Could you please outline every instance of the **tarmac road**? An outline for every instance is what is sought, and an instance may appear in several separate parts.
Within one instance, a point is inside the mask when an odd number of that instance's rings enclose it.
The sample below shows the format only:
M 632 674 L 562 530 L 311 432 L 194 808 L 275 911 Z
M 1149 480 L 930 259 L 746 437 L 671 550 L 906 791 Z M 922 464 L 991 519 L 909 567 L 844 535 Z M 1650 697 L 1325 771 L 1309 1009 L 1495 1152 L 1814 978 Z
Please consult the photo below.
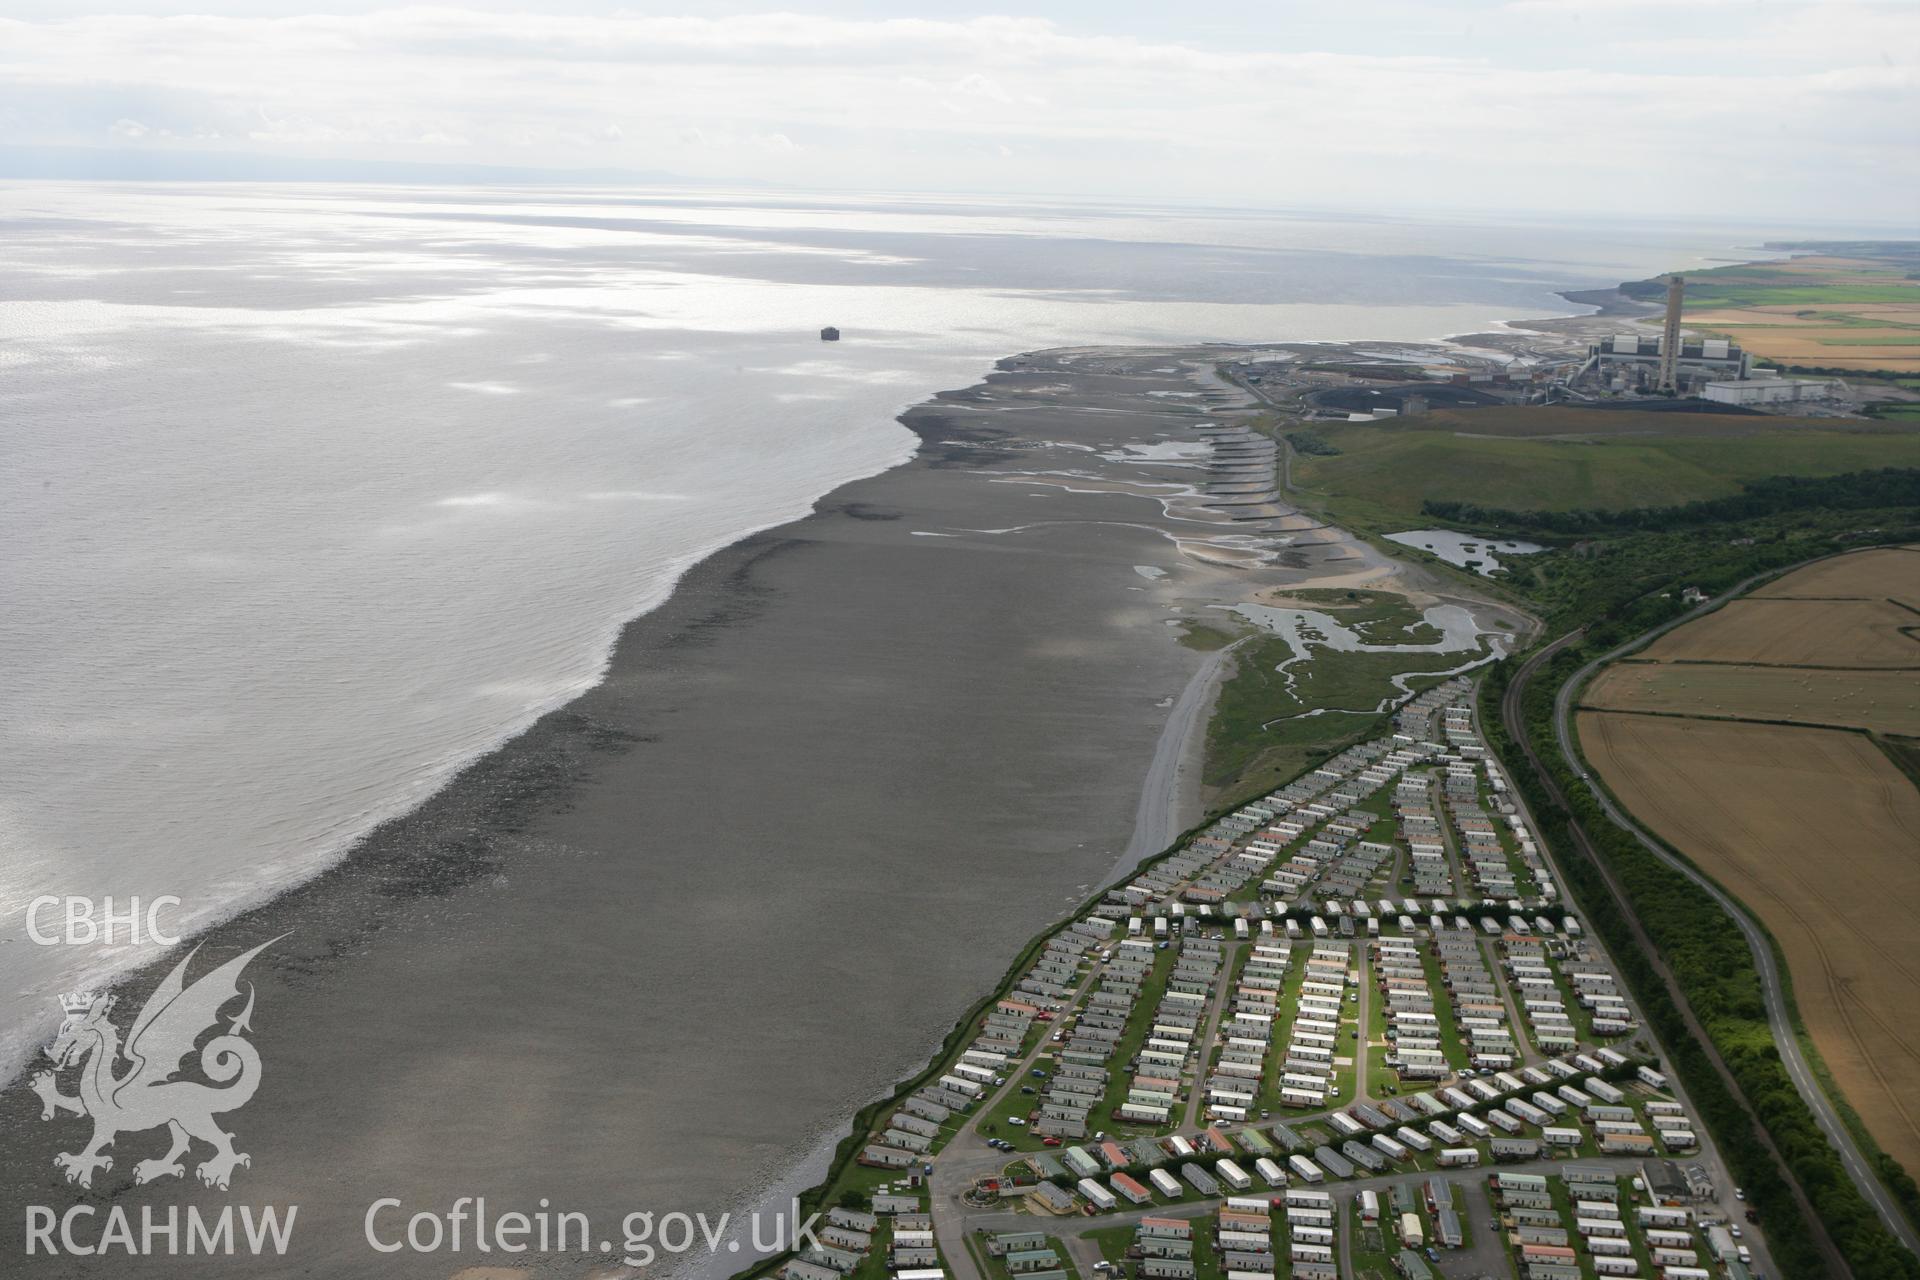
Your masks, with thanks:
M 1770 1031 L 1793 1083 L 1838 1155 L 1850 1179 L 1874 1207 L 1886 1228 L 1910 1250 L 1920 1255 L 1920 1234 L 1899 1209 L 1843 1123 L 1809 1067 L 1791 1022 L 1773 948 L 1762 930 L 1742 904 L 1686 862 L 1672 855 L 1616 806 L 1604 790 L 1594 785 L 1573 747 L 1571 728 L 1572 695 L 1599 666 L 1642 647 L 1677 627 L 1727 602 L 1761 581 L 1801 567 L 1796 565 L 1751 577 L 1687 613 L 1586 664 L 1556 692 L 1554 719 L 1556 739 L 1562 756 L 1595 797 L 1607 817 L 1630 834 L 1660 860 L 1704 889 L 1736 923 L 1753 954 L 1765 999 Z M 1544 649 L 1528 667 L 1552 652 Z

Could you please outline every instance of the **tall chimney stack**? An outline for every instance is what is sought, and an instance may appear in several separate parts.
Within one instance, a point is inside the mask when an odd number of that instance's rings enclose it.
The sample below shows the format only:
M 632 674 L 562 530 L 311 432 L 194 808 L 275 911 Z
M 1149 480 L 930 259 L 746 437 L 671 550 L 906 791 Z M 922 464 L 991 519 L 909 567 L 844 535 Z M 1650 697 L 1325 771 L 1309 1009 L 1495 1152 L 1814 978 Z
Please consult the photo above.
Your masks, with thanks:
M 1680 336 L 1684 291 L 1684 277 L 1677 274 L 1667 276 L 1668 287 L 1663 335 L 1660 356 L 1658 389 L 1661 394 L 1672 395 L 1678 394 L 1677 371 L 1681 340 Z

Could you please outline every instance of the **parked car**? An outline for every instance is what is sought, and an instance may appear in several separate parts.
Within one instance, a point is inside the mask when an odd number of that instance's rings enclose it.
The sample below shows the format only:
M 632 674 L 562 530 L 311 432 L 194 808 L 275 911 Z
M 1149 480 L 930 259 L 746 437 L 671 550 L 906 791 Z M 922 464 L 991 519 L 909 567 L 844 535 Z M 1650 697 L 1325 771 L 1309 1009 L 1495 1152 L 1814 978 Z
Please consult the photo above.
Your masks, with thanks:
M 1054 1136 L 1047 1136 L 1042 1139 L 1043 1146 L 1050 1147 L 1058 1147 L 1062 1145 L 1062 1140 Z

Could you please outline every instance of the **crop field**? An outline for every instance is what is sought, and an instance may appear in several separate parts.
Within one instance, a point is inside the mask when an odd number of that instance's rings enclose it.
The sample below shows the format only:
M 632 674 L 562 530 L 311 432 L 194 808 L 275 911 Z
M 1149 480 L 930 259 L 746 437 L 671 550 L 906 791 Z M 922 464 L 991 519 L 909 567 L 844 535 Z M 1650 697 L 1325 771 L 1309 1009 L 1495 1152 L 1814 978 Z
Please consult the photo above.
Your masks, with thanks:
M 1751 593 L 1751 598 L 1776 598 L 1831 599 L 1836 598 L 1893 599 L 1920 611 L 1920 547 L 1894 547 L 1869 550 L 1824 560 L 1769 583 Z
M 1320 424 L 1315 431 L 1337 453 L 1294 457 L 1290 474 L 1303 499 L 1338 520 L 1384 531 L 1421 527 L 1423 501 L 1462 501 L 1517 510 L 1557 510 L 1662 506 L 1736 494 L 1744 482 L 1785 474 L 1820 476 L 1881 467 L 1920 466 L 1920 425 L 1899 422 L 1845 423 L 1836 420 L 1549 407 L 1505 407 L 1439 411 L 1400 424 Z
M 1802 600 L 1775 598 L 1740 599 L 1658 640 L 1642 653 L 1646 659 L 1664 662 L 1708 662 L 1778 666 L 1818 666 L 1860 668 L 1913 668 L 1920 681 L 1920 613 L 1883 599 Z
M 1865 371 L 1920 372 L 1920 280 L 1908 279 L 1908 264 L 1864 258 L 1811 256 L 1783 262 L 1721 268 L 1688 275 L 1686 323 L 1692 329 L 1731 338 L 1757 356 L 1791 365 Z
M 1920 1170 L 1920 1033 L 1906 1012 L 1920 1002 L 1920 933 L 1912 924 L 1920 890 L 1920 792 L 1864 734 L 1843 731 L 1582 710 L 1576 720 L 1583 752 L 1633 813 L 1754 909 L 1784 949 L 1801 1017 L 1840 1087 L 1881 1147 L 1910 1170 Z
M 1908 736 L 1920 736 L 1920 673 L 1909 670 L 1867 671 L 1623 662 L 1608 668 L 1585 692 L 1581 706 L 1598 709 L 1791 722 L 1820 726 L 1849 727 Z
M 1899 1012 L 1920 998 L 1920 935 L 1912 916 L 1920 897 L 1920 788 L 1899 763 L 1901 747 L 1873 735 L 1920 736 L 1920 548 L 1882 548 L 1833 557 L 1799 569 L 1664 636 L 1633 659 L 1607 667 L 1584 693 L 1576 725 L 1587 759 L 1629 810 L 1755 910 L 1785 950 L 1802 1019 L 1835 1080 L 1878 1144 L 1911 1171 L 1920 1169 L 1920 1035 Z

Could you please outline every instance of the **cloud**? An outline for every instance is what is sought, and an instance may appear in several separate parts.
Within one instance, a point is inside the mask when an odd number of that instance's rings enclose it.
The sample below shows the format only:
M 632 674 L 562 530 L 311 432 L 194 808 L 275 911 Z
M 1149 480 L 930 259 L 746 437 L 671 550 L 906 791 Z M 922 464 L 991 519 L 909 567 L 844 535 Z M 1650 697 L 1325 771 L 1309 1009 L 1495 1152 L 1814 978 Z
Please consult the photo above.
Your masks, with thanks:
M 300 155 L 481 162 L 674 170 L 696 177 L 846 186 L 1026 189 L 1275 202 L 1425 200 L 1620 209 L 1716 204 L 1731 212 L 1905 214 L 1920 200 L 1909 121 L 1920 116 L 1920 5 L 1661 0 L 1657 24 L 1651 0 L 1511 0 L 1460 6 L 1460 31 L 1397 41 L 1389 0 L 1359 0 L 1311 28 L 1325 47 L 1309 47 L 1287 22 L 1221 43 L 1119 35 L 1020 16 L 867 19 L 793 13 L 723 15 L 514 13 L 442 7 L 272 17 L 109 15 L 0 21 L 0 111 L 14 142 L 116 141 L 161 149 L 191 137 Z

